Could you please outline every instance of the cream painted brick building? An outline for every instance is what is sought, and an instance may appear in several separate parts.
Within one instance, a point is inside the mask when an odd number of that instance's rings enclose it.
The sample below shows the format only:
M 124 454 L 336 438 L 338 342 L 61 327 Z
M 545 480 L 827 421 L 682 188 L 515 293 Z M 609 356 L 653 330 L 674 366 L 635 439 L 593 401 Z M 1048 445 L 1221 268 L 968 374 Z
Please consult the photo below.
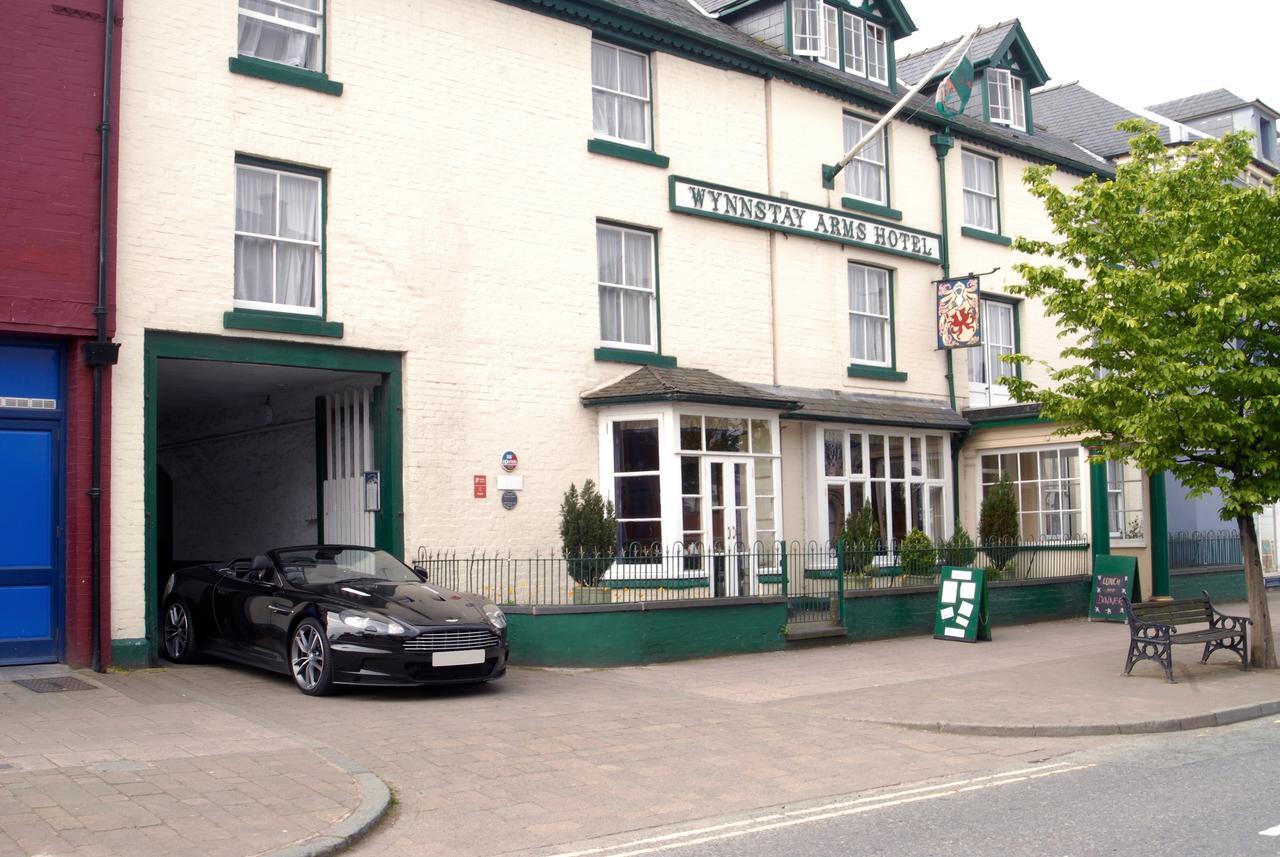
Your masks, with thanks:
M 152 642 L 163 578 L 192 555 L 195 531 L 217 522 L 171 513 L 212 486 L 177 482 L 165 462 L 198 458 L 254 504 L 266 479 L 297 486 L 288 506 L 311 510 L 241 528 L 225 559 L 288 540 L 321 540 L 348 518 L 382 546 L 410 557 L 418 547 L 553 552 L 561 497 L 570 483 L 594 478 L 618 504 L 624 539 L 697 544 L 828 539 L 858 497 L 875 497 L 886 541 L 918 525 L 937 539 L 976 525 L 984 452 L 1072 447 L 1020 409 L 1003 408 L 1000 385 L 968 383 L 973 348 L 948 354 L 937 347 L 936 279 L 982 271 L 982 293 L 999 298 L 1017 279 L 1009 236 L 1048 237 L 1047 220 L 1020 180 L 1026 166 L 1054 164 L 1063 187 L 1108 166 L 1023 120 L 989 121 L 997 68 L 1038 86 L 1044 74 L 1019 27 L 989 39 L 968 113 L 946 122 L 920 97 L 886 128 L 887 164 L 863 164 L 875 187 L 857 201 L 840 176 L 826 189 L 821 168 L 842 156 L 846 116 L 877 120 L 913 83 L 892 44 L 915 27 L 900 4 L 830 5 L 842 23 L 834 68 L 798 53 L 806 30 L 808 0 L 761 1 L 701 16 L 684 0 L 628 0 L 624 3 L 361 0 L 316 0 L 317 16 L 290 11 L 276 1 L 202 3 L 131 0 L 122 79 L 118 274 L 120 363 L 113 376 L 112 638 Z M 806 209 L 922 236 L 927 252 L 892 254 L 877 246 L 676 211 L 674 177 Z M 609 339 L 603 321 L 599 226 L 622 228 L 651 253 L 629 295 L 640 322 L 629 343 Z M 1062 515 L 1023 510 L 1032 536 L 1086 543 L 1091 534 L 1089 465 L 1077 444 L 1072 474 L 1027 473 L 1028 496 L 1061 500 Z M 1036 302 L 1009 300 L 1014 348 L 1052 363 L 1062 345 Z M 995 229 L 966 227 L 966 153 L 983 156 L 996 172 Z M 744 9 L 770 5 L 792 22 L 781 46 L 758 42 L 735 27 Z M 850 277 L 866 277 L 868 300 L 893 307 L 851 333 Z M 359 509 L 338 497 L 338 481 L 377 471 L 379 500 Z M 500 454 L 518 453 L 516 508 L 499 503 Z M 297 252 L 316 260 L 302 297 L 280 298 Z M 681 418 L 711 417 L 697 449 L 681 449 Z M 609 125 L 610 111 L 638 106 L 644 127 Z M 247 198 L 252 177 L 276 183 L 271 203 Z M 367 411 L 343 404 L 344 390 L 373 390 Z M 627 66 L 607 82 L 593 50 Z M 208 461 L 233 436 L 247 456 Z M 758 587 L 749 575 L 722 585 L 741 595 Z M 852 32 L 863 32 L 864 71 L 857 67 Z M 732 491 L 728 518 L 711 496 Z M 874 81 L 876 50 L 891 74 Z M 319 246 L 295 243 L 314 224 Z M 657 462 L 636 471 L 628 455 Z

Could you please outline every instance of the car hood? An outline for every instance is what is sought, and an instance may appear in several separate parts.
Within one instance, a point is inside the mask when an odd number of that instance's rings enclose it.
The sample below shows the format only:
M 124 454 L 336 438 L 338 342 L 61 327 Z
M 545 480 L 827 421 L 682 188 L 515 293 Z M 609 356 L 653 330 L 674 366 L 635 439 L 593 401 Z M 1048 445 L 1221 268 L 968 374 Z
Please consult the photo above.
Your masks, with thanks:
M 404 624 L 418 626 L 449 623 L 489 624 L 478 600 L 422 582 L 394 582 L 370 580 L 329 585 L 323 588 L 333 600 L 358 611 L 374 611 Z

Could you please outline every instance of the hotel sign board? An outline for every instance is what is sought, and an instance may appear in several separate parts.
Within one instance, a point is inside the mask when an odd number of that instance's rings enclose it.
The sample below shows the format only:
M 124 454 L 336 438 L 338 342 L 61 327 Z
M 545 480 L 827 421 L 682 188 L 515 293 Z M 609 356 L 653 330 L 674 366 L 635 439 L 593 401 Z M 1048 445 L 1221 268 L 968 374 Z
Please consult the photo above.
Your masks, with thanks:
M 669 179 L 670 207 L 672 211 L 753 227 L 772 230 L 850 245 L 934 263 L 941 264 L 940 235 L 881 221 L 856 214 L 828 209 L 777 197 L 726 187 L 672 175 Z

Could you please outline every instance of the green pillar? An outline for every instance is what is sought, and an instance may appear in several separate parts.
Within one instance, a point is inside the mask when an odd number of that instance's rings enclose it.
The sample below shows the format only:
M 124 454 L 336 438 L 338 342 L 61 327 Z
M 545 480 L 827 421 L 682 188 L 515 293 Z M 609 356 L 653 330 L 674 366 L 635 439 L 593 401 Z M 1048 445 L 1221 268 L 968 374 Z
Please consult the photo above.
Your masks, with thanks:
M 1106 460 L 1091 457 L 1089 462 L 1091 491 L 1090 496 L 1090 513 L 1092 544 L 1093 556 L 1106 556 L 1110 554 L 1110 537 L 1107 488 L 1107 475 Z
M 1151 509 L 1151 535 L 1152 597 L 1169 596 L 1170 590 L 1167 507 L 1165 472 L 1149 474 L 1149 490 Z

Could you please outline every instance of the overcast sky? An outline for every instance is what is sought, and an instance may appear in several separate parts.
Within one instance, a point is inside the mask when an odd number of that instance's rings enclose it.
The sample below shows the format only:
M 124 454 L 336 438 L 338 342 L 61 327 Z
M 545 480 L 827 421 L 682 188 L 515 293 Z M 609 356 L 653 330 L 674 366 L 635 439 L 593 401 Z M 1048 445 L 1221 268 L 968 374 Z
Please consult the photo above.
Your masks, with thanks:
M 1141 107 L 1222 87 L 1247 100 L 1259 99 L 1280 110 L 1280 0 L 1214 0 L 1210 3 L 1162 2 L 1155 0 L 959 0 L 903 0 L 919 31 L 896 45 L 900 56 L 944 42 L 977 28 L 1017 17 L 1051 79 L 1050 85 L 1076 81 L 1121 105 Z

